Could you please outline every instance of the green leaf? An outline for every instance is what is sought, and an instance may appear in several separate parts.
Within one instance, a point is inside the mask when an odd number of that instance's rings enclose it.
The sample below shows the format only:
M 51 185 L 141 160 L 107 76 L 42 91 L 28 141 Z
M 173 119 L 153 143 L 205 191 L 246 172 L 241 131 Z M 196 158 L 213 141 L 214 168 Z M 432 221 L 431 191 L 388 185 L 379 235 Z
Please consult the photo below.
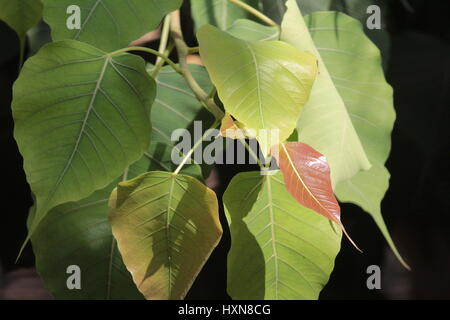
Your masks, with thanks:
M 27 31 L 37 24 L 40 20 L 42 16 L 42 4 L 40 0 L 0 0 L 0 19 L 7 23 L 11 28 L 15 30 L 22 40 L 25 36 Z
M 313 87 L 310 98 L 298 123 L 299 141 L 307 144 L 326 156 L 331 169 L 333 185 L 352 177 L 362 169 L 369 169 L 371 165 L 364 150 L 360 140 L 354 128 L 345 104 L 333 82 L 332 78 L 309 33 L 307 27 L 295 0 L 287 0 L 288 10 L 283 21 L 281 39 L 300 49 L 314 53 L 319 59 L 319 75 Z M 360 70 L 366 73 L 367 70 Z
M 163 172 L 151 172 L 129 181 L 120 183 L 110 197 L 110 217 L 113 233 L 118 242 L 118 246 L 127 267 L 130 271 L 138 288 L 147 299 L 183 299 L 201 269 L 220 239 L 222 232 L 218 214 L 218 205 L 215 193 L 192 177 Z
M 277 27 L 265 26 L 251 20 L 241 19 L 235 21 L 231 27 L 226 30 L 229 34 L 235 37 L 243 40 L 252 41 L 256 41 L 258 40 L 263 41 L 278 40 L 279 36 L 279 30 Z
M 234 20 L 240 19 L 251 18 L 252 16 L 247 12 L 238 6 L 226 0 L 191 0 L 191 11 L 197 29 L 206 24 L 210 24 L 216 26 L 222 30 L 226 30 L 233 25 Z M 259 0 L 242 0 L 244 2 L 253 6 L 257 8 Z
M 44 6 L 44 20 L 51 26 L 53 40 L 59 40 L 70 39 L 77 40 L 91 44 L 105 51 L 110 51 L 128 46 L 129 43 L 137 39 L 146 33 L 156 29 L 164 16 L 170 12 L 176 10 L 181 6 L 182 0 L 166 0 L 162 1 L 158 0 L 81 0 L 43 0 Z M 67 27 L 67 20 L 70 16 L 67 12 L 67 8 L 73 5 L 78 5 L 81 10 L 81 20 L 80 29 L 74 29 L 72 30 Z
M 198 33 L 201 56 L 227 112 L 248 128 L 254 130 L 263 152 L 267 154 L 271 146 L 280 142 L 267 138 L 267 130 L 278 130 L 280 141 L 285 141 L 292 133 L 295 127 L 303 106 L 308 100 L 311 88 L 317 75 L 317 60 L 313 55 L 299 50 L 283 42 L 244 41 L 236 38 L 211 26 L 202 26 Z
M 124 265 L 111 231 L 111 227 L 108 218 L 108 198 L 116 183 L 102 190 L 95 192 L 92 196 L 77 202 L 67 203 L 53 209 L 44 219 L 32 237 L 33 250 L 36 258 L 36 267 L 46 287 L 56 299 L 69 299 L 73 300 L 84 299 L 114 300 L 123 299 L 139 299 L 143 298 L 137 289 L 129 273 Z M 66 273 L 67 268 L 72 265 L 80 266 L 81 274 L 81 290 L 69 290 L 66 283 L 67 279 L 70 275 Z
M 155 96 L 155 84 L 145 71 L 144 62 L 140 57 L 124 54 L 112 56 L 86 44 L 70 40 L 49 44 L 42 48 L 38 54 L 28 60 L 14 86 L 13 113 L 15 124 L 15 137 L 24 160 L 24 166 L 28 181 L 36 198 L 36 216 L 30 229 L 30 234 L 50 209 L 60 204 L 85 198 L 93 192 L 104 188 L 121 175 L 126 167 L 140 158 L 148 147 L 151 128 L 149 116 L 151 104 Z
M 340 248 L 341 233 L 338 228 L 335 232 L 327 219 L 300 205 L 287 191 L 282 174 L 278 172 L 273 175 L 261 176 L 259 172 L 240 173 L 232 180 L 224 195 L 224 204 L 230 228 L 232 245 L 228 258 L 228 292 L 233 299 L 317 299 L 320 292 L 327 282 L 334 267 L 334 260 Z
M 338 183 L 336 189 L 337 196 L 341 201 L 355 203 L 371 214 L 394 252 L 402 263 L 406 266 L 393 243 L 382 217 L 380 205 L 389 186 L 389 172 L 384 166 L 390 152 L 391 144 L 391 134 L 395 120 L 395 112 L 393 104 L 393 92 L 391 87 L 386 81 L 381 64 L 380 52 L 364 33 L 363 28 L 360 22 L 346 15 L 327 12 L 319 12 L 305 18 L 314 41 L 346 106 L 355 128 L 372 165 L 371 170 L 359 172 L 356 176 Z

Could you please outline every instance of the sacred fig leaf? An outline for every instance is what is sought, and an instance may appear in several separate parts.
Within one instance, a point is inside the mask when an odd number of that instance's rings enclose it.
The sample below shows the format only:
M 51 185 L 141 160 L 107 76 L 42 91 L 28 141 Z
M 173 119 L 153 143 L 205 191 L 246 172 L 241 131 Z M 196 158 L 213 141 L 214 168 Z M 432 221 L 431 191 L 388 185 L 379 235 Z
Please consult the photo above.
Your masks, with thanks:
M 333 187 L 339 182 L 350 178 L 362 169 L 366 170 L 371 167 L 369 160 L 350 118 L 344 102 L 340 95 L 322 58 L 312 39 L 305 22 L 295 0 L 287 0 L 288 9 L 284 17 L 282 25 L 281 39 L 300 49 L 314 53 L 319 59 L 319 74 L 311 92 L 310 99 L 306 105 L 298 123 L 299 140 L 309 145 L 326 156 L 331 169 Z
M 31 239 L 36 260 L 36 267 L 39 274 L 42 278 L 45 286 L 56 299 L 73 300 L 85 299 L 106 300 L 131 299 L 144 299 L 137 289 L 128 271 L 124 265 L 111 231 L 111 227 L 108 218 L 108 201 L 110 193 L 116 185 L 116 181 L 103 190 L 98 191 L 89 197 L 80 201 L 64 204 L 52 209 L 39 226 Z M 67 285 L 67 280 L 70 275 L 66 272 L 69 266 L 79 266 L 81 273 L 81 290 L 70 290 Z
M 265 26 L 258 23 L 254 21 L 245 19 L 239 19 L 234 22 L 231 27 L 226 30 L 229 34 L 235 37 L 243 40 L 252 41 L 258 41 L 256 40 L 265 41 L 278 40 L 280 35 L 279 28 L 270 26 Z
M 391 134 L 395 120 L 395 112 L 393 104 L 393 91 L 391 87 L 386 81 L 381 64 L 381 58 L 379 50 L 367 37 L 360 22 L 344 14 L 328 12 L 318 12 L 304 18 L 308 26 L 312 37 L 329 71 L 335 85 L 345 104 L 357 133 L 372 165 L 370 170 L 358 172 L 355 176 L 338 183 L 335 189 L 337 197 L 344 202 L 351 202 L 359 205 L 372 216 L 394 252 L 403 265 L 407 266 L 395 247 L 382 217 L 380 205 L 389 186 L 390 175 L 385 166 L 391 147 Z
M 357 248 L 353 241 L 349 238 L 341 221 L 340 216 L 340 207 L 334 195 L 331 183 L 330 169 L 325 156 L 321 154 L 306 144 L 298 142 L 288 142 L 281 144 L 278 148 L 277 161 L 281 171 L 283 174 L 286 187 L 290 194 L 302 205 L 320 214 L 339 225 L 355 247 Z M 271 153 L 276 155 L 276 152 Z
M 260 144 L 262 151 L 266 156 L 272 146 L 286 140 L 293 132 L 303 107 L 308 100 L 311 89 L 317 74 L 317 60 L 313 55 L 296 49 L 288 44 L 277 41 L 273 42 L 247 41 L 238 39 L 210 25 L 206 25 L 199 29 L 198 35 L 201 56 L 213 82 L 217 89 L 219 98 L 223 103 L 226 111 L 247 128 L 253 130 Z
M 27 31 L 37 24 L 40 20 L 42 16 L 42 4 L 40 0 L 0 0 L 0 19 L 9 25 L 10 27 L 16 31 L 21 41 L 24 41 L 25 36 Z
M 38 54 L 28 60 L 14 86 L 13 113 L 15 124 L 14 134 L 24 161 L 24 166 L 28 181 L 36 198 L 36 216 L 30 229 L 30 235 L 49 210 L 58 205 L 71 201 L 78 201 L 88 196 L 93 192 L 104 188 L 120 176 L 127 167 L 141 157 L 148 147 L 151 129 L 150 120 L 150 108 L 155 96 L 155 83 L 146 73 L 143 59 L 129 54 L 110 55 L 86 44 L 71 40 L 48 44 Z
M 222 236 L 222 228 L 219 220 L 217 199 L 214 192 L 192 177 L 164 172 L 155 171 L 144 174 L 132 180 L 120 183 L 111 195 L 109 204 L 112 229 L 125 264 L 132 275 L 135 283 L 139 289 L 147 299 L 183 299 L 201 269 Z
M 262 175 L 258 172 L 239 173 L 233 178 L 224 195 L 223 199 L 231 234 L 231 247 L 228 257 L 228 292 L 233 299 L 249 299 L 253 300 L 268 299 L 317 299 L 320 292 L 327 282 L 334 267 L 334 260 L 340 248 L 341 233 L 339 229 L 334 230 L 329 221 L 322 216 L 299 204 L 287 190 L 281 172 L 271 175 Z
M 340 208 L 338 203 L 334 196 L 331 184 L 329 166 L 325 157 L 309 146 L 303 143 L 297 142 L 287 142 L 279 146 L 277 163 L 284 176 L 285 183 L 288 191 L 303 205 L 322 215 L 338 224 L 341 224 L 340 217 Z
M 156 29 L 164 16 L 172 11 L 176 10 L 181 6 L 182 0 L 107 0 L 42 0 L 44 4 L 44 20 L 51 26 L 53 40 L 61 40 L 70 39 L 77 40 L 91 44 L 105 51 L 110 51 L 125 47 L 133 41 L 139 38 L 146 33 Z M 69 22 L 75 24 L 77 11 L 73 7 L 77 5 L 80 10 L 80 22 L 79 26 L 69 28 Z
M 191 12 L 197 29 L 206 24 L 210 24 L 216 26 L 222 30 L 226 30 L 238 19 L 250 18 L 253 16 L 238 6 L 232 3 L 228 0 L 191 0 Z M 244 0 L 242 1 L 254 7 L 257 7 L 259 0 Z

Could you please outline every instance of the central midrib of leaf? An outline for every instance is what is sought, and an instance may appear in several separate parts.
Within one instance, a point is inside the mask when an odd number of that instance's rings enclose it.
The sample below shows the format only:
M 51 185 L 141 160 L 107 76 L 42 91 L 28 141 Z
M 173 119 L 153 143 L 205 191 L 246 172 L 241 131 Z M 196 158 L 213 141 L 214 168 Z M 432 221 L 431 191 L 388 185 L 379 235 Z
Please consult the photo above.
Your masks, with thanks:
M 85 128 L 91 114 L 94 109 L 94 104 L 97 96 L 101 89 L 101 84 L 103 80 L 107 67 L 111 60 L 111 56 L 106 56 L 104 63 L 95 87 L 87 110 L 80 129 L 75 145 L 63 170 L 59 176 L 54 186 L 45 201 L 45 205 L 49 205 L 48 204 L 54 195 L 58 187 L 61 183 L 64 177 L 71 165 L 75 155 L 77 152 L 83 136 L 85 131 Z
M 175 178 L 173 175 L 170 180 L 170 187 L 168 197 L 168 201 L 166 217 L 166 238 L 168 262 L 168 270 L 169 284 L 168 288 L 169 292 L 169 297 L 172 297 L 172 255 L 170 243 L 170 216 L 172 201 L 173 191 L 175 182 Z
M 311 191 L 310 189 L 304 181 L 301 175 L 298 171 L 295 165 L 284 144 L 281 144 L 284 153 L 285 153 L 288 160 L 289 164 L 292 168 L 292 169 L 295 173 L 296 176 L 302 185 L 303 187 L 314 200 L 321 208 L 327 212 L 329 212 L 329 210 L 322 205 L 322 204 L 317 198 Z
M 271 186 L 270 177 L 266 175 L 266 182 L 268 195 L 269 207 L 268 205 L 270 220 L 271 230 L 271 234 L 272 240 L 271 238 L 273 254 L 275 271 L 275 299 L 278 299 L 278 278 L 279 274 L 278 267 L 278 258 L 276 246 L 275 229 L 275 225 L 273 207 L 273 203 Z

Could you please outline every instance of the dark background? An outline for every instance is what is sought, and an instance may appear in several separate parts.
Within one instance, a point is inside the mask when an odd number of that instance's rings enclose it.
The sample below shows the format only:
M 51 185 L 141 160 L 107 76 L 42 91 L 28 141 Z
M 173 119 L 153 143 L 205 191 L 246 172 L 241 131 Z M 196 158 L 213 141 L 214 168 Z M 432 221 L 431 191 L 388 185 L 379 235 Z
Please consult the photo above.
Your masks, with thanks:
M 393 135 L 392 153 L 387 165 L 392 175 L 391 186 L 382 205 L 383 214 L 392 236 L 404 258 L 412 266 L 412 271 L 407 271 L 397 262 L 371 218 L 356 206 L 343 204 L 342 208 L 344 223 L 354 239 L 363 250 L 365 254 L 358 253 L 344 238 L 341 251 L 336 260 L 336 267 L 328 284 L 321 294 L 321 299 L 450 299 L 450 151 L 450 30 L 450 0 L 410 0 L 411 8 L 407 10 L 400 0 L 388 0 L 389 12 L 387 24 L 391 39 L 387 77 L 395 92 L 395 106 L 398 117 Z M 0 261 L 9 284 L 31 288 L 24 297 L 45 297 L 32 270 L 34 260 L 31 246 L 27 247 L 21 259 L 15 264 L 15 259 L 26 234 L 26 218 L 32 202 L 22 167 L 22 160 L 12 135 L 13 125 L 10 106 L 12 85 L 17 75 L 18 57 L 18 41 L 13 31 L 0 21 L 0 156 L 2 168 L 1 190 Z M 188 295 L 187 299 L 227 299 L 226 288 L 226 256 L 229 246 L 229 233 L 226 229 L 222 241 L 197 279 Z M 366 268 L 370 265 L 380 265 L 382 274 L 382 290 L 368 290 L 366 286 Z M 229 181 L 236 172 L 236 168 L 220 165 L 217 191 L 220 197 Z M 183 12 L 187 37 L 193 39 L 188 8 L 185 4 Z M 18 290 L 15 297 L 20 297 L 22 291 Z

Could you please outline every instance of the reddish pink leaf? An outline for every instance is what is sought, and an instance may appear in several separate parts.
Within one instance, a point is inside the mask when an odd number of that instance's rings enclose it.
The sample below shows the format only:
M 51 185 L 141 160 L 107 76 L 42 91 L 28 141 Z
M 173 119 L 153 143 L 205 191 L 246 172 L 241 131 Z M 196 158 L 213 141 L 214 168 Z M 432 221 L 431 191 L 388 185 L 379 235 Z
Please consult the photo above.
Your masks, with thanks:
M 348 235 L 340 219 L 340 207 L 336 199 L 332 188 L 329 165 L 324 155 L 321 154 L 308 145 L 300 142 L 287 142 L 279 145 L 279 154 L 275 155 L 278 159 L 278 165 L 282 171 L 287 189 L 300 204 L 322 215 L 338 224 L 354 246 L 359 249 Z

